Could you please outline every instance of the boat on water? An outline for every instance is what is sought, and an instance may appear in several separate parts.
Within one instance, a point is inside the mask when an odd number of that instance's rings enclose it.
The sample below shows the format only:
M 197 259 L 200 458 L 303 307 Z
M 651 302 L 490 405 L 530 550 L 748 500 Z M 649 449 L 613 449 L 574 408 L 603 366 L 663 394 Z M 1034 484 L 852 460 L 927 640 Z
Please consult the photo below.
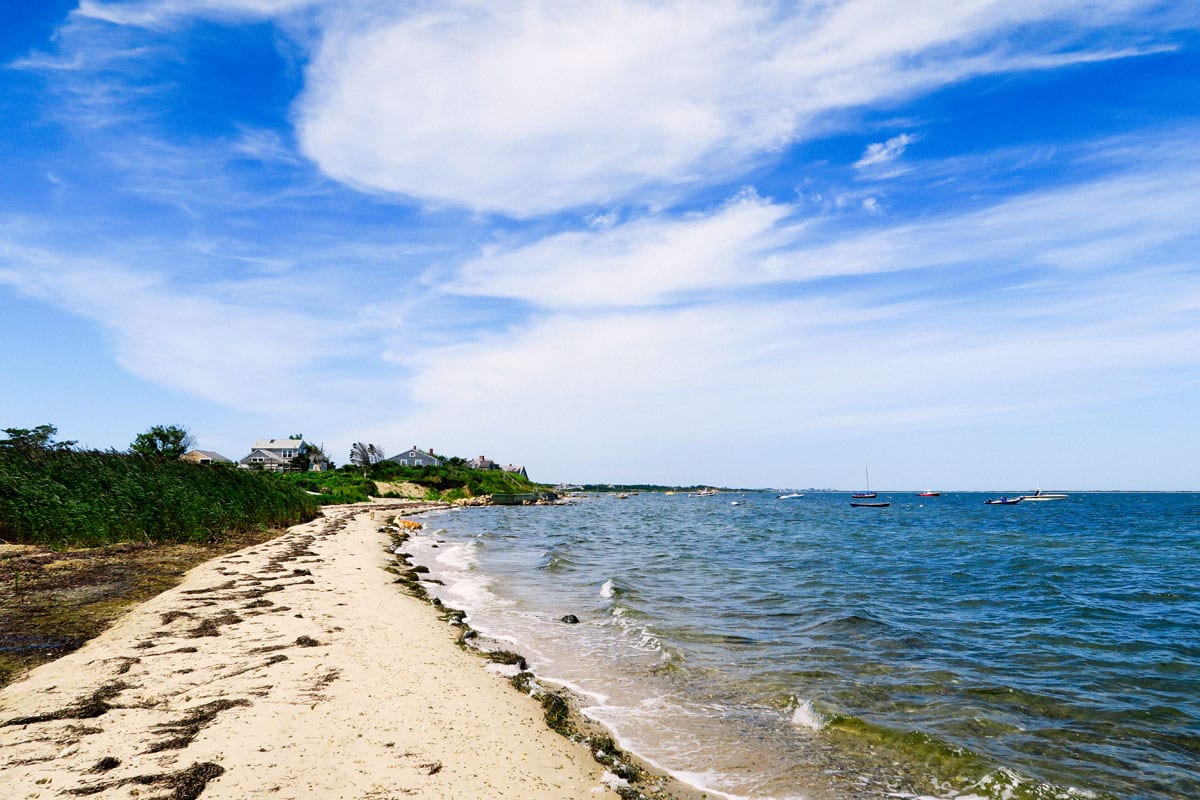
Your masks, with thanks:
M 717 489 L 710 488 L 707 488 L 696 491 L 693 496 L 701 497 L 706 496 L 714 496 L 719 493 Z
M 1027 502 L 1042 502 L 1068 499 L 1068 495 L 1064 493 L 1045 493 L 1041 489 L 1037 489 L 1034 494 L 1021 496 L 1021 500 Z
M 857 502 L 852 500 L 850 504 L 851 507 L 860 508 L 885 508 L 890 506 L 891 502 Z
M 628 499 L 630 495 L 627 493 L 619 493 L 615 495 L 616 500 L 617 499 Z
M 870 490 L 869 481 L 869 469 L 865 463 L 864 465 L 866 484 L 866 491 L 864 492 L 854 493 L 851 495 L 852 499 L 873 499 L 877 497 L 877 493 Z
M 802 497 L 806 495 L 803 493 L 798 493 L 795 492 L 782 494 L 777 495 L 777 499 L 783 500 L 786 499 L 790 499 Z
M 990 505 L 1014 505 L 1020 503 L 1024 498 L 1021 496 L 1010 498 L 1006 496 L 1000 496 L 1002 497 L 985 500 L 984 503 Z
M 930 491 L 921 491 L 916 494 L 917 497 L 939 497 L 942 493 L 935 491 Z

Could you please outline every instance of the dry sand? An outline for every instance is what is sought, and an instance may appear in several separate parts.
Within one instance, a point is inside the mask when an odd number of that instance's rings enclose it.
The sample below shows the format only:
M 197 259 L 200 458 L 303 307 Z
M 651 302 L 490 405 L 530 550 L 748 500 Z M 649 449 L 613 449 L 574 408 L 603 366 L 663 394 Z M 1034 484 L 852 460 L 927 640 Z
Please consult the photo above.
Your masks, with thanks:
M 455 645 L 455 631 L 426 602 L 402 593 L 385 570 L 389 542 L 367 510 L 340 508 L 277 539 L 210 561 L 191 571 L 183 584 L 135 608 L 114 626 L 76 652 L 37 669 L 0 692 L 0 798 L 10 800 L 72 796 L 162 798 L 355 798 L 616 798 L 587 750 L 546 728 L 538 704 L 486 670 L 482 660 Z

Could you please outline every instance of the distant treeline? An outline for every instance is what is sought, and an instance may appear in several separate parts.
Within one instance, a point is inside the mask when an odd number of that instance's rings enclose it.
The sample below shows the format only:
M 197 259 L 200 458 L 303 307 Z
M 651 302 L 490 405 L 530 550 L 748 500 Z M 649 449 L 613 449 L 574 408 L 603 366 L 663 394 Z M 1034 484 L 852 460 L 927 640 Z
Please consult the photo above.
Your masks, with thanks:
M 60 447 L 0 447 L 0 541 L 55 546 L 97 546 L 121 541 L 172 542 L 207 542 L 229 532 L 292 525 L 315 517 L 318 506 L 316 499 L 272 474 L 116 452 L 83 451 Z

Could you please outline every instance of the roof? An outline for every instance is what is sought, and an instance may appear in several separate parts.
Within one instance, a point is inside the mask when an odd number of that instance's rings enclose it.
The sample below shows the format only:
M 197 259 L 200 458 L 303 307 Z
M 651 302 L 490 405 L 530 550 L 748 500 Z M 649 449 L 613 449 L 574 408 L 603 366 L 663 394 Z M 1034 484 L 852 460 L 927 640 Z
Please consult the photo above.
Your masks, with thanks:
M 275 450 L 256 447 L 251 453 L 241 459 L 241 462 L 245 462 L 253 458 L 256 454 L 260 454 L 265 458 L 280 462 L 285 462 L 289 461 L 278 454 Z
M 253 449 L 271 450 L 288 449 L 299 449 L 303 442 L 303 439 L 293 439 L 289 438 L 281 439 L 272 439 L 259 439 L 254 442 Z
M 184 454 L 183 458 L 192 457 L 200 457 L 209 459 L 213 461 L 226 462 L 232 463 L 231 460 L 216 452 L 197 449 L 193 449 Z

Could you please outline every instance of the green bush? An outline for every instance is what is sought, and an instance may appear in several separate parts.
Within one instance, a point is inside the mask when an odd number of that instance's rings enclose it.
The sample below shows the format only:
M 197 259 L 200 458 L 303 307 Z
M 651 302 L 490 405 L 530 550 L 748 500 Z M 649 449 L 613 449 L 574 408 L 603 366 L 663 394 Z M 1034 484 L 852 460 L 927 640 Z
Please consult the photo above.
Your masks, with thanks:
M 280 527 L 304 521 L 316 515 L 318 500 L 272 474 L 113 452 L 0 448 L 0 540 L 50 546 L 97 546 L 120 541 L 201 542 L 212 540 L 227 532 L 242 531 L 264 526 Z
M 464 497 L 495 494 L 519 494 L 535 492 L 543 488 L 518 475 L 498 470 L 475 470 L 456 464 L 439 467 L 407 467 L 386 460 L 369 467 L 369 477 L 364 477 L 360 467 L 350 465 L 333 471 L 283 474 L 279 476 L 285 481 L 314 494 L 314 498 L 323 504 L 363 502 L 380 495 L 375 480 L 396 483 L 407 482 L 417 484 L 425 490 L 422 500 L 451 502 Z
M 443 500 L 452 492 L 455 498 L 488 494 L 516 494 L 534 492 L 542 487 L 519 475 L 499 470 L 476 470 L 460 465 L 452 464 L 439 467 L 413 467 L 403 466 L 390 461 L 384 461 L 371 467 L 370 476 L 375 479 L 396 482 L 411 482 L 436 491 Z
M 279 476 L 282 480 L 307 492 L 316 493 L 314 499 L 323 504 L 337 504 L 365 502 L 372 496 L 378 496 L 378 491 L 373 481 L 362 476 L 358 468 L 351 468 L 319 472 L 286 473 Z

